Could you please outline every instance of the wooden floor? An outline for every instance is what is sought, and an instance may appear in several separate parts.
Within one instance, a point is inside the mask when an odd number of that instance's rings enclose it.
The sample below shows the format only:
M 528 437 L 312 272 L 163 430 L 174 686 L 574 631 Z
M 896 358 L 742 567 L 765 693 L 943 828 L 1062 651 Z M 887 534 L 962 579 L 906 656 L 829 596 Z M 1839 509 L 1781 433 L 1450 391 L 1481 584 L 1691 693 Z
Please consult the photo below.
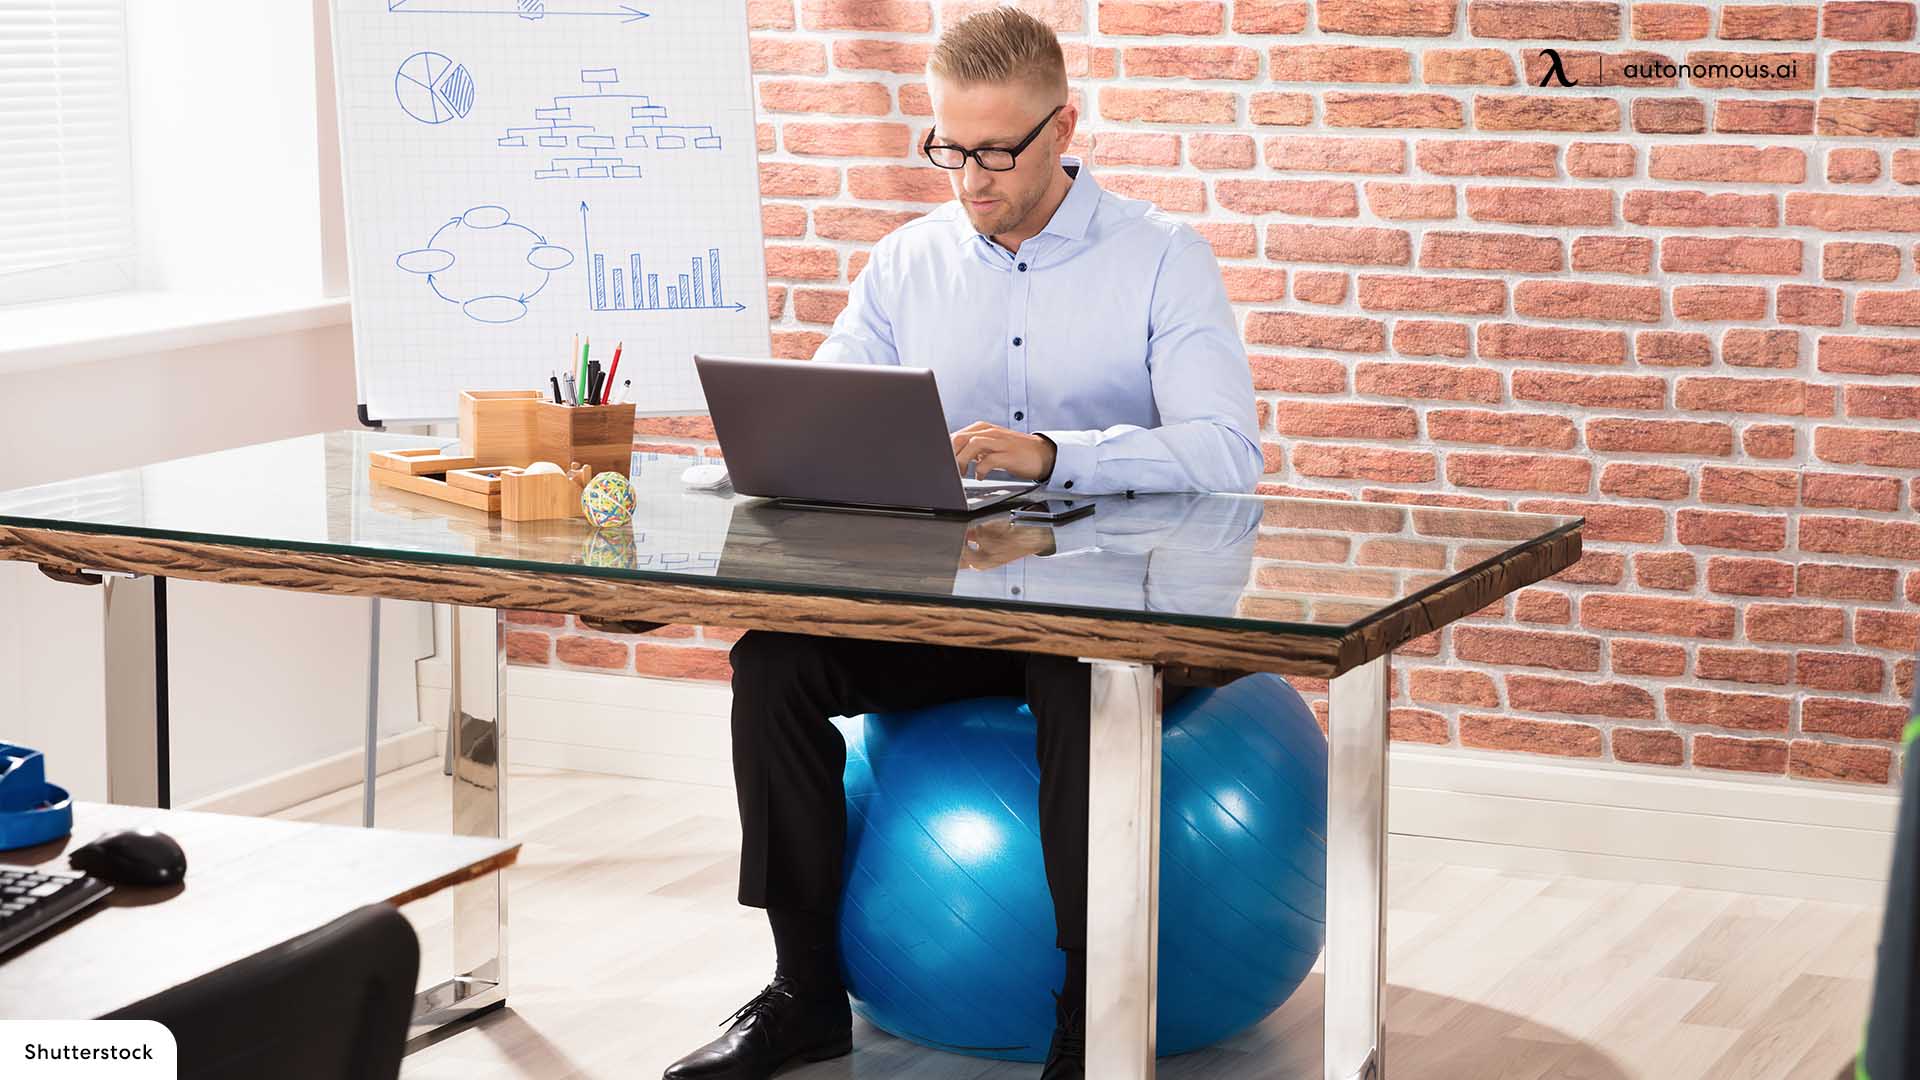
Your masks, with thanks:
M 1405 1080 L 1685 1080 L 1693 1077 L 1832 1080 L 1857 1044 L 1869 990 L 1879 915 L 1875 909 L 1660 885 L 1642 885 L 1397 861 L 1390 868 L 1388 1075 Z M 511 993 L 508 1009 L 413 1054 L 402 1071 L 406 1080 L 651 1079 L 679 1055 L 721 1033 L 720 1022 L 761 988 L 773 968 L 764 916 L 733 903 L 739 831 L 729 790 L 544 769 L 515 769 L 510 783 L 510 831 L 526 845 L 510 875 Z M 1291 999 L 1257 1028 L 1221 1046 L 1160 1062 L 1160 1078 L 1320 1079 L 1320 980 L 1317 970 Z M 927 1051 L 856 1022 L 854 1055 L 783 1074 L 783 1080 L 1003 1080 L 1036 1077 L 1039 1069 Z M 446 782 L 434 762 L 383 779 L 378 822 L 384 828 L 446 829 Z M 447 975 L 447 900 L 441 896 L 406 909 L 422 934 L 424 982 Z M 358 787 L 290 810 L 284 816 L 357 824 L 361 799 Z

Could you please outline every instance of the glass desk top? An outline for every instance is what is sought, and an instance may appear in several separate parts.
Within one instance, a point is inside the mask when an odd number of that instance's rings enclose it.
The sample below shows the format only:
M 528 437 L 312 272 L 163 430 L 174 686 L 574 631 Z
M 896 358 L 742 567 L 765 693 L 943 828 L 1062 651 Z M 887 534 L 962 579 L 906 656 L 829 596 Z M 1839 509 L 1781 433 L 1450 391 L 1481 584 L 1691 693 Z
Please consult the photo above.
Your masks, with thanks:
M 714 584 L 750 590 L 1040 611 L 1251 630 L 1340 635 L 1512 555 L 1578 531 L 1580 518 L 1395 504 L 1236 495 L 1178 494 L 1095 496 L 1096 513 L 1062 525 L 1013 523 L 1005 510 L 965 520 L 792 509 L 750 497 L 687 490 L 679 478 L 691 458 L 636 454 L 633 465 L 637 507 L 631 526 L 598 531 L 583 520 L 518 522 L 371 482 L 368 453 L 384 449 L 451 446 L 453 440 L 341 431 L 254 446 L 0 493 L 0 527 L 38 528 L 422 562 L 511 568 L 594 578 Z

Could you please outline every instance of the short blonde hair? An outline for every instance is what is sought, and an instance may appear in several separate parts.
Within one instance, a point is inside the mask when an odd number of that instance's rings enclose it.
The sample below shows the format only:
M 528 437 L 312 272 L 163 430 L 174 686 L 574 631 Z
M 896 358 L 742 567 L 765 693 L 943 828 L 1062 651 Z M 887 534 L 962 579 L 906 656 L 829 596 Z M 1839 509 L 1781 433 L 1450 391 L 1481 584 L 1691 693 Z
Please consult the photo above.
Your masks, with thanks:
M 1067 79 L 1062 49 L 1052 29 L 1035 17 L 1016 8 L 1001 6 L 977 13 L 945 30 L 929 56 L 929 71 L 961 84 L 1027 82 L 1045 91 L 1056 91 L 1063 100 L 1067 92 Z

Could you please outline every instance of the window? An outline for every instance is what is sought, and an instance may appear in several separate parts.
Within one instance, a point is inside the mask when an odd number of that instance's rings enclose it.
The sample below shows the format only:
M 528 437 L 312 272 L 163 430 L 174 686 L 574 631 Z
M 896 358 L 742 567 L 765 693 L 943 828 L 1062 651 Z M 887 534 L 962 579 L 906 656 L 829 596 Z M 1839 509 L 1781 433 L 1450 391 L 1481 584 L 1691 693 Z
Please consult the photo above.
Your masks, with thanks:
M 134 283 L 134 238 L 129 143 L 125 0 L 0 0 L 0 305 L 130 289 Z

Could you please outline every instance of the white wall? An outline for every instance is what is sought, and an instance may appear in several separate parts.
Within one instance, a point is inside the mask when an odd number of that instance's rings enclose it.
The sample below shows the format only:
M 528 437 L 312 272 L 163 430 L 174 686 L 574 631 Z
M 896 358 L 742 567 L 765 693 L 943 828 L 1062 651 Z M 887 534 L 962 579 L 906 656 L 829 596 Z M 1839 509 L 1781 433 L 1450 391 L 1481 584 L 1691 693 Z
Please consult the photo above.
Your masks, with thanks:
M 0 376 L 0 488 L 10 488 L 285 437 L 354 426 L 355 392 L 348 327 L 340 326 Z M 358 747 L 363 739 L 368 601 L 181 582 L 170 587 L 174 801 L 184 803 Z M 98 751 L 100 590 L 47 582 L 32 566 L 0 563 L 0 737 L 48 749 L 51 774 L 86 797 L 104 797 L 104 762 L 73 758 Z M 431 650 L 430 630 L 423 650 L 419 605 L 387 605 L 384 730 L 391 733 L 415 726 L 411 659 Z

